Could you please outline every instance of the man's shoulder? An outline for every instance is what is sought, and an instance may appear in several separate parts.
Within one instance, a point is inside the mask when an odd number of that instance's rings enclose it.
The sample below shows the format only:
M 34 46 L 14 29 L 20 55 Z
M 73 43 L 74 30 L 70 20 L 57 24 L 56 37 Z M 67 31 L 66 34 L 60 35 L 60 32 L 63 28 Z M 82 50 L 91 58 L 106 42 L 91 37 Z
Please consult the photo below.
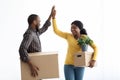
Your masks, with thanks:
M 31 29 L 27 29 L 24 34 L 23 36 L 30 36 L 28 35 L 32 36 L 33 35 L 33 31 Z

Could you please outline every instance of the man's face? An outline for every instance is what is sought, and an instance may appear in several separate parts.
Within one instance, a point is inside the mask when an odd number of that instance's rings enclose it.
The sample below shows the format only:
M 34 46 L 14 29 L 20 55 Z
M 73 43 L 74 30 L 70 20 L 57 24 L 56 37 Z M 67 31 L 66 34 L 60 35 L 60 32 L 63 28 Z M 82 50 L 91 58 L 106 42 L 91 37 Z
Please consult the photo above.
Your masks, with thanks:
M 40 20 L 39 15 L 34 22 L 34 23 L 36 27 L 36 29 L 39 29 L 40 24 Z

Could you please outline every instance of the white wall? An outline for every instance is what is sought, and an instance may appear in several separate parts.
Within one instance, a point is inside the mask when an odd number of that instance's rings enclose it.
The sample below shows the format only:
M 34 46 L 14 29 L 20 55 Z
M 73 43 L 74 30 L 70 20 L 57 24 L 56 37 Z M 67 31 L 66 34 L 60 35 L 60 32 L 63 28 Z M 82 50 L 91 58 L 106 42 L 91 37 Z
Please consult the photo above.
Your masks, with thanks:
M 93 68 L 94 69 L 86 68 L 84 80 L 120 80 L 120 65 L 118 61 L 120 59 L 119 57 L 118 48 L 119 40 L 117 35 L 115 34 L 119 34 L 119 30 L 118 28 L 120 24 L 118 22 L 120 17 L 118 12 L 119 2 L 115 2 L 116 0 L 113 1 L 109 0 L 105 0 L 103 3 L 103 0 L 51 0 L 0 0 L 0 37 L 1 35 L 0 44 L 0 51 L 1 49 L 0 56 L 0 80 L 20 80 L 20 70 L 19 55 L 18 50 L 20 43 L 21 42 L 23 33 L 24 33 L 28 26 L 27 23 L 27 17 L 32 13 L 38 14 L 40 16 L 42 23 L 41 21 L 42 25 L 48 17 L 50 12 L 51 7 L 55 4 L 56 5 L 57 15 L 56 17 L 58 26 L 62 31 L 65 31 L 70 32 L 70 26 L 71 22 L 77 19 L 77 20 L 81 20 L 84 24 L 84 26 L 87 30 L 90 37 L 94 40 L 97 45 L 99 50 L 97 63 L 98 63 L 97 67 Z M 59 80 L 64 80 L 63 68 L 65 57 L 67 50 L 67 44 L 65 40 L 61 38 L 54 34 L 52 27 L 51 25 L 47 32 L 43 34 L 40 38 L 41 38 L 43 52 L 54 51 L 58 51 L 59 53 L 59 58 L 60 76 Z
M 119 25 L 120 27 L 120 13 L 119 6 L 120 8 L 119 2 L 120 4 L 119 0 L 105 0 L 104 3 L 104 29 L 103 27 L 104 31 L 104 36 L 103 34 L 104 38 L 104 70 L 105 80 L 120 80 L 120 62 L 119 64 L 120 58 L 119 48 L 120 42 L 119 44 L 120 39 L 119 36 L 120 32 L 119 29 L 120 31 Z

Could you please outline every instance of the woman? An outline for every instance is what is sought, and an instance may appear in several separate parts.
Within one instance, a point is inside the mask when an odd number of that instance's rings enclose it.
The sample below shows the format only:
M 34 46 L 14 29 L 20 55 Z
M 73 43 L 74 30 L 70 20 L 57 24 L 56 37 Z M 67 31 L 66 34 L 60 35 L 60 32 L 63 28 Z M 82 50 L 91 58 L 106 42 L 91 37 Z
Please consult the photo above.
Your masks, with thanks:
M 81 37 L 86 39 L 87 38 L 89 37 L 86 35 L 85 35 L 85 31 L 82 31 L 86 29 L 83 28 L 83 24 L 79 21 L 75 21 L 71 23 L 71 30 L 72 34 L 70 33 L 60 31 L 57 27 L 56 22 L 55 15 L 56 17 L 56 12 L 54 9 L 52 16 L 53 20 L 52 18 L 53 25 L 53 29 L 56 34 L 61 37 L 67 40 L 68 44 L 68 48 L 65 62 L 64 69 L 65 79 L 68 80 L 83 80 L 84 70 L 85 70 L 84 67 L 74 67 L 74 62 L 73 57 L 74 59 L 74 53 L 79 52 L 77 51 L 82 51 L 81 47 L 78 45 L 79 41 L 79 40 Z M 97 49 L 93 41 L 92 42 L 91 38 L 88 44 L 93 48 L 94 52 L 92 59 L 91 59 L 89 67 L 92 67 L 90 68 L 94 67 L 95 61 L 96 63 Z M 83 32 L 84 34 L 82 34 Z

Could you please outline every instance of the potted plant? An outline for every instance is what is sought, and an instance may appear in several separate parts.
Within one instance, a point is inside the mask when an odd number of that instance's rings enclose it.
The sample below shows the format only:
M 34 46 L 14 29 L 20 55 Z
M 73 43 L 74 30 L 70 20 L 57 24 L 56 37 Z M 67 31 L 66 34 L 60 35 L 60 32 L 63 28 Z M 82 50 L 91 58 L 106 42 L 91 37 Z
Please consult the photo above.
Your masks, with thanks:
M 80 45 L 80 47 L 81 47 L 83 52 L 87 51 L 88 47 L 88 45 L 90 40 L 91 39 L 82 37 L 78 39 L 78 45 Z

